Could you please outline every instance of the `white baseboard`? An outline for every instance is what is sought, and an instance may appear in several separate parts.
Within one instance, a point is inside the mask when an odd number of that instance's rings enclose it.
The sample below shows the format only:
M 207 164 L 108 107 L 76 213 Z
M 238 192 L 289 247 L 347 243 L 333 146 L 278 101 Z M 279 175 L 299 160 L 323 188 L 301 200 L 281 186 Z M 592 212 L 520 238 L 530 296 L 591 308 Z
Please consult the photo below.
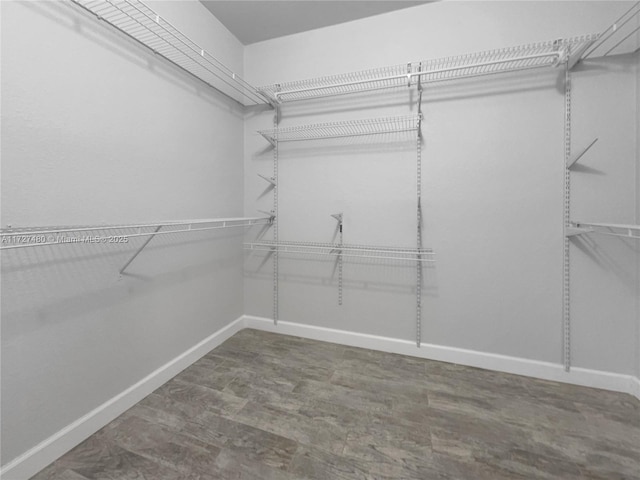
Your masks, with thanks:
M 631 391 L 630 393 L 640 400 L 640 378 L 634 377 L 636 378 L 632 378 L 632 382 Z
M 0 478 L 4 480 L 27 480 L 55 460 L 123 413 L 214 348 L 244 328 L 244 318 L 240 317 L 231 323 L 213 334 L 170 361 L 130 387 L 64 428 L 4 466 L 0 472 Z
M 570 372 L 566 372 L 561 364 L 539 361 L 445 346 L 422 343 L 420 348 L 412 341 L 295 323 L 279 320 L 276 327 L 272 319 L 253 316 L 244 316 L 244 327 L 274 332 L 345 345 L 370 349 L 453 363 L 485 369 L 584 386 L 628 393 L 640 399 L 640 380 L 633 376 L 588 369 L 573 367 Z

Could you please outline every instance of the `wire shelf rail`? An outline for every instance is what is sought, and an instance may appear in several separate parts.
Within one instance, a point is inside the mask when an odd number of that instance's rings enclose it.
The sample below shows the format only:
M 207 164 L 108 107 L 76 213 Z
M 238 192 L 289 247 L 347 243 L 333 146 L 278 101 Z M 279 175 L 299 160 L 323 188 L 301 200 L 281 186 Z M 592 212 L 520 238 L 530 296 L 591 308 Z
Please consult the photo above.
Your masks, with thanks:
M 597 40 L 598 34 L 570 38 L 493 50 L 397 65 L 312 79 L 276 84 L 257 88 L 274 103 L 282 103 L 401 87 L 410 87 L 422 83 L 431 83 L 540 68 L 555 68 L 576 52 L 581 52 Z
M 262 241 L 260 242 L 244 243 L 244 249 L 251 250 L 297 254 L 330 255 L 346 257 L 382 259 L 387 259 L 411 261 L 415 262 L 416 260 L 427 263 L 431 262 L 435 262 L 435 254 L 432 249 L 421 248 L 423 249 L 381 246 L 340 244 L 308 242 L 284 242 Z
M 573 222 L 572 226 L 574 229 L 571 233 L 580 234 L 591 233 L 612 236 L 635 239 L 640 239 L 640 225 L 626 224 L 596 223 L 578 222 Z
M 201 219 L 134 224 L 101 225 L 83 226 L 5 228 L 0 229 L 0 250 L 56 245 L 67 245 L 85 243 L 110 243 L 102 239 L 114 236 L 105 237 L 97 234 L 103 232 L 118 231 L 117 238 L 154 237 L 160 235 L 191 232 L 205 231 L 223 228 L 242 227 L 249 227 L 254 225 L 269 224 L 273 221 L 270 217 L 239 217 L 229 218 Z M 68 236 L 75 233 L 84 235 L 80 236 Z M 126 230 L 134 230 L 128 234 Z M 150 231 L 142 231 L 150 228 Z
M 421 115 L 405 116 L 335 122 L 303 125 L 258 131 L 265 139 L 275 146 L 277 142 L 287 142 L 363 136 L 378 135 L 406 132 L 418 132 L 420 125 Z
M 212 87 L 245 106 L 264 104 L 270 104 L 269 99 L 213 56 L 146 5 L 139 0 L 70 0 L 75 4 L 95 15 L 98 19 L 103 20 L 118 30 Z

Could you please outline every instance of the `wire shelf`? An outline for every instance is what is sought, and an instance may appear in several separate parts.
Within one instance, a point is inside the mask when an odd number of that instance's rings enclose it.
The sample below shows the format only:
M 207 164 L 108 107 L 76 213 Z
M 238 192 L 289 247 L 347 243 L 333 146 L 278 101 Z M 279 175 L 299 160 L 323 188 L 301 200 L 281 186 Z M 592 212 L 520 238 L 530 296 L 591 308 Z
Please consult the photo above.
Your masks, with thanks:
M 55 245 L 64 245 L 84 243 L 111 243 L 101 240 L 111 238 L 93 234 L 118 230 L 117 238 L 153 237 L 159 235 L 163 235 L 188 232 L 206 231 L 220 228 L 243 227 L 248 227 L 253 225 L 270 224 L 272 220 L 270 217 L 238 217 L 232 218 L 199 219 L 135 224 L 101 225 L 79 226 L 6 228 L 0 229 L 0 250 Z M 84 235 L 77 237 L 71 237 L 66 234 L 80 233 Z M 127 230 L 135 230 L 129 234 Z M 152 231 L 142 231 L 150 228 Z
M 418 131 L 420 124 L 421 116 L 415 115 L 413 116 L 405 116 L 358 120 L 304 125 L 257 131 L 274 146 L 278 142 L 298 141 L 365 136 Z
M 225 95 L 246 106 L 271 103 L 257 89 L 244 80 L 209 53 L 139 0 L 70 0 L 75 4 L 81 7 L 156 53 Z
M 556 67 L 576 51 L 583 50 L 585 46 L 591 45 L 599 36 L 586 34 L 585 36 L 487 51 L 391 66 L 349 73 L 259 87 L 258 89 L 274 103 L 281 103 L 318 98 L 351 94 L 376 90 L 403 87 L 410 87 L 419 83 L 443 82 L 451 80 L 547 67 Z
M 585 48 L 581 53 L 579 60 L 586 59 L 590 57 L 604 57 L 618 53 L 623 53 L 628 52 L 629 48 L 633 51 L 637 52 L 640 48 L 639 38 L 637 34 L 640 30 L 640 23 L 634 20 L 640 19 L 640 2 L 637 2 L 610 26 L 599 35 L 597 40 L 588 48 Z
M 635 239 L 640 239 L 640 225 L 626 224 L 597 223 L 577 222 L 573 222 L 572 226 L 574 234 L 579 234 L 590 233 Z
M 340 255 L 346 257 L 404 260 L 426 262 L 435 262 L 433 249 L 425 249 L 407 248 L 383 246 L 359 245 L 325 243 L 307 242 L 284 242 L 262 241 L 261 242 L 245 243 L 243 248 L 251 250 L 298 254 L 327 255 Z

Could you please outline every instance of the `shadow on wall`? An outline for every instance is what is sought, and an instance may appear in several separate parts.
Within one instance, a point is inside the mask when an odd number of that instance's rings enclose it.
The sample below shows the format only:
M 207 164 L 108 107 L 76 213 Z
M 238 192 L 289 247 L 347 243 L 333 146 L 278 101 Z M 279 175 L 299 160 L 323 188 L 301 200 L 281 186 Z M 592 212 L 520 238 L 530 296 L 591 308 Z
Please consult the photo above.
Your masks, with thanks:
M 97 21 L 95 17 L 69 2 L 19 2 L 20 5 L 78 33 L 104 49 L 132 63 L 153 73 L 164 80 L 241 119 L 244 114 L 244 107 L 237 102 L 180 69 L 171 62 L 159 56 L 155 55 L 136 41 L 117 32 L 104 22 Z
M 607 242 L 603 242 L 601 236 L 597 239 L 587 234 L 571 237 L 572 243 L 584 254 L 592 261 L 605 271 L 610 272 L 617 277 L 624 286 L 633 294 L 636 290 L 636 274 L 628 263 L 624 265 L 617 261 L 613 255 L 609 252 L 610 247 L 621 245 L 630 252 L 640 256 L 640 247 L 637 240 L 626 239 L 622 238 L 612 238 Z M 610 243 L 614 241 L 617 245 Z
M 612 73 L 633 72 L 634 69 L 640 55 L 640 49 L 634 52 L 615 55 L 611 55 L 604 57 L 594 57 L 582 61 L 574 67 L 574 72 L 579 73 L 583 76 L 606 76 Z
M 217 275 L 224 270 L 236 268 L 242 260 L 240 245 L 243 232 L 226 232 L 185 233 L 154 238 L 121 277 L 118 272 L 144 241 L 145 237 L 132 239 L 130 244 L 101 245 L 91 244 L 56 245 L 2 251 L 0 256 L 2 271 L 2 334 L 6 341 L 46 326 L 126 302 L 133 297 L 141 297 L 175 285 Z

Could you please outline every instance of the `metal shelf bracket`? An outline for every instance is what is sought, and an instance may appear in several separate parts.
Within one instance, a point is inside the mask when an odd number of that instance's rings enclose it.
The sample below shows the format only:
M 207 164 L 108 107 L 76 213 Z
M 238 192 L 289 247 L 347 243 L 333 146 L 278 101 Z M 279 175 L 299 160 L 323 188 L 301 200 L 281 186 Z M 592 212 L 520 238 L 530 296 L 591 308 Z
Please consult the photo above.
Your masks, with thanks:
M 577 154 L 570 157 L 569 158 L 567 162 L 567 168 L 571 169 L 595 144 L 598 140 L 598 138 L 595 138 L 591 143 Z
M 260 174 L 257 174 L 258 176 L 266 181 L 270 184 L 275 187 L 276 186 L 276 182 L 274 177 L 268 177 L 264 175 Z

